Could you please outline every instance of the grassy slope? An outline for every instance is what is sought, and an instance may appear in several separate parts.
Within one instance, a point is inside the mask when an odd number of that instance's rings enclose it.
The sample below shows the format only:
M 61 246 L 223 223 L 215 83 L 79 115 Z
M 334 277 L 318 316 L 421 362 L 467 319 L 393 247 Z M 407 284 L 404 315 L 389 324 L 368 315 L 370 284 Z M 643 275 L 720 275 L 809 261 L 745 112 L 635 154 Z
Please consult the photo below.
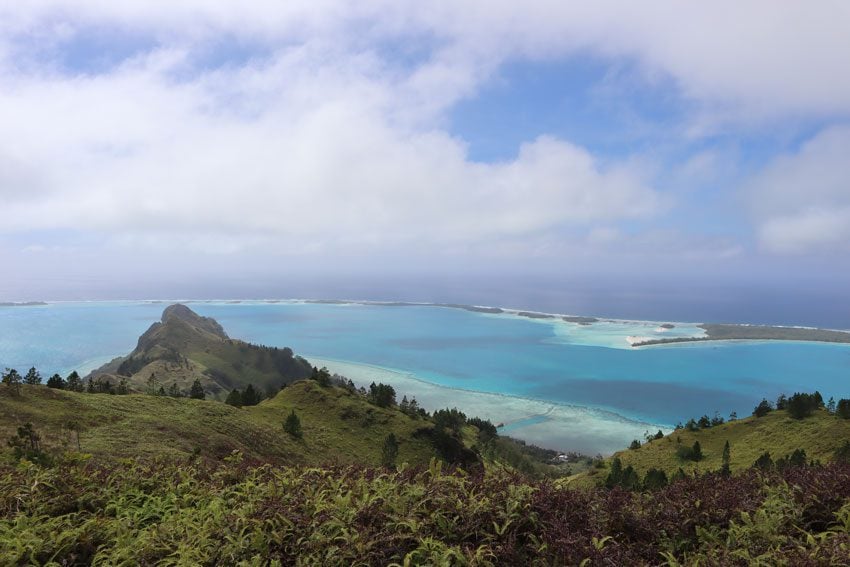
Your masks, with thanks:
M 825 462 L 831 460 L 834 451 L 850 438 L 850 420 L 844 420 L 820 410 L 810 417 L 802 420 L 796 420 L 789 417 L 787 411 L 775 411 L 762 418 L 750 417 L 707 429 L 694 432 L 679 429 L 662 439 L 646 443 L 639 449 L 622 451 L 613 455 L 621 458 L 624 466 L 632 465 L 641 477 L 651 468 L 663 469 L 669 475 L 681 467 L 685 472 L 717 470 L 721 467 L 723 446 L 728 439 L 730 446 L 730 465 L 733 472 L 749 468 L 760 455 L 768 450 L 774 460 L 787 455 L 799 448 L 805 449 L 808 457 Z M 705 458 L 699 462 L 683 461 L 676 456 L 677 449 L 682 446 L 691 446 L 698 440 Z M 590 470 L 591 476 L 602 480 L 609 473 L 607 469 Z
M 146 457 L 158 455 L 188 456 L 198 449 L 203 457 L 220 458 L 237 449 L 249 457 L 279 463 L 348 463 L 379 464 L 383 442 L 388 433 L 394 432 L 401 444 L 398 462 L 427 463 L 433 453 L 427 441 L 412 438 L 412 431 L 427 424 L 422 420 L 413 420 L 398 411 L 378 408 L 338 388 L 322 388 L 312 382 L 293 383 L 276 397 L 255 407 L 239 409 L 218 402 L 139 395 L 115 396 L 104 394 L 85 394 L 24 386 L 20 397 L 12 397 L 4 390 L 0 390 L 0 438 L 4 441 L 13 435 L 17 426 L 29 420 L 42 436 L 45 448 L 73 447 L 75 442 L 63 425 L 74 419 L 83 424 L 82 450 L 98 457 Z M 293 407 L 300 416 L 304 433 L 303 440 L 295 440 L 282 431 L 283 420 Z M 344 412 L 354 418 L 342 418 Z M 371 416 L 371 420 L 357 418 Z
M 380 408 L 367 402 L 360 396 L 341 388 L 330 387 L 324 388 L 311 381 L 301 381 L 285 388 L 276 397 L 248 410 L 259 423 L 281 423 L 294 408 L 301 421 L 305 441 L 315 462 L 359 463 L 377 465 L 381 463 L 381 452 L 385 437 L 391 432 L 395 434 L 399 442 L 398 463 L 407 462 L 411 464 L 427 464 L 433 454 L 430 443 L 424 438 L 416 438 L 412 435 L 417 429 L 431 425 L 430 421 L 411 418 L 396 409 Z

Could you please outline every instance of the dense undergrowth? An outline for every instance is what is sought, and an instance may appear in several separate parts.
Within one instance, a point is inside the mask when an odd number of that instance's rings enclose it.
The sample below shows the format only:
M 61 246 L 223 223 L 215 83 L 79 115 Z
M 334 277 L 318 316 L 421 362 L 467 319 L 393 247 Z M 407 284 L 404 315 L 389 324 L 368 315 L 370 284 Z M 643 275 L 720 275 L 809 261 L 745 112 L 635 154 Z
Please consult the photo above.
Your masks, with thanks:
M 386 565 L 535 565 L 626 565 L 689 564 L 840 565 L 850 563 L 850 465 L 792 467 L 768 474 L 752 470 L 730 478 L 714 474 L 686 478 L 655 492 L 636 493 L 615 489 L 574 490 L 508 473 L 467 474 L 461 471 L 443 471 L 435 461 L 429 468 L 403 468 L 397 471 L 357 467 L 277 467 L 249 464 L 236 455 L 218 466 L 203 462 L 122 460 L 108 465 L 79 458 L 45 468 L 29 463 L 0 465 L 0 549 L 3 565 L 40 564 L 69 565 Z

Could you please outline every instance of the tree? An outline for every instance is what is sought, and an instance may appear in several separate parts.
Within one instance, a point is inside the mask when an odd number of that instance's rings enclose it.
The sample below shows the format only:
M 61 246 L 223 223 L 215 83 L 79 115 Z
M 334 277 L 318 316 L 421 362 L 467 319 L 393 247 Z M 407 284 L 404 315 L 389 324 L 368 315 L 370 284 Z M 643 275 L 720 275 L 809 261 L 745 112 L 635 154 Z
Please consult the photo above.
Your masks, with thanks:
M 773 407 L 771 403 L 764 398 L 759 404 L 759 405 L 754 408 L 753 415 L 758 418 L 766 416 L 769 412 L 773 411 Z
M 498 436 L 497 429 L 494 424 L 488 420 L 486 420 L 476 417 L 474 417 L 467 420 L 468 424 L 478 428 L 478 441 L 483 444 L 485 444 L 494 439 Z
M 818 392 L 814 394 L 796 393 L 789 398 L 787 402 L 787 410 L 790 416 L 795 419 L 802 419 L 811 416 L 822 404 L 822 398 Z
M 826 407 L 827 411 L 831 414 L 835 414 L 836 408 L 836 403 L 833 397 L 830 397 Z
M 798 448 L 789 456 L 788 461 L 789 466 L 805 466 L 807 463 L 807 457 L 806 453 L 804 449 Z
M 380 407 L 388 407 L 396 404 L 396 393 L 393 387 L 382 383 L 376 384 L 372 382 L 369 389 L 369 400 Z
M 81 432 L 85 429 L 83 425 L 78 421 L 72 420 L 65 423 L 65 428 L 71 432 L 76 434 L 76 442 L 78 451 L 81 451 L 81 445 L 80 436 Z
M 623 472 L 622 462 L 619 457 L 615 457 L 612 461 L 610 470 L 605 482 L 605 486 L 608 488 L 612 488 L 615 486 L 619 486 L 622 480 Z
M 55 374 L 47 380 L 46 384 L 48 388 L 57 389 L 65 389 L 66 383 L 64 379 L 58 374 Z
M 225 401 L 226 404 L 236 407 L 242 407 L 242 397 L 241 392 L 237 389 L 233 389 L 228 395 Z
M 703 457 L 699 441 L 695 441 L 692 447 L 679 447 L 676 453 L 679 458 L 683 460 L 700 461 Z
M 129 386 L 126 378 L 122 377 L 117 388 L 117 395 L 125 395 L 129 394 Z
M 737 413 L 736 411 L 732 411 L 729 416 L 729 421 L 736 421 L 737 419 Z
M 712 424 L 710 419 L 707 415 L 703 415 L 698 421 L 697 424 L 700 429 L 706 429 L 710 428 Z
M 68 390 L 78 392 L 83 392 L 85 388 L 82 380 L 77 371 L 72 371 L 66 380 Z
M 439 428 L 449 429 L 457 433 L 466 422 L 466 415 L 456 408 L 446 409 L 435 411 L 433 417 L 436 424 Z
M 703 457 L 699 441 L 695 441 L 692 447 L 692 460 L 697 461 L 701 460 Z
M 845 440 L 841 447 L 837 448 L 834 454 L 834 460 L 837 462 L 846 463 L 850 463 L 850 440 Z
M 33 462 L 44 464 L 49 464 L 50 459 L 47 454 L 42 451 L 40 444 L 41 437 L 34 429 L 32 423 L 28 422 L 17 428 L 17 435 L 12 437 L 8 440 L 8 444 L 13 450 L 16 459 L 25 458 Z
M 765 452 L 754 462 L 753 467 L 758 469 L 765 470 L 770 470 L 774 468 L 774 464 L 769 452 Z
M 199 380 L 200 379 L 195 379 L 190 389 L 189 398 L 201 400 L 205 399 L 205 392 Z
M 182 394 L 179 388 L 176 383 L 177 382 L 173 382 L 168 391 L 168 396 L 176 398 L 178 398 L 182 396 Z
M 775 406 L 776 410 L 783 410 L 787 409 L 788 397 L 783 393 L 778 396 Z
M 385 438 L 382 450 L 382 465 L 388 468 L 394 468 L 396 465 L 396 461 L 398 454 L 399 446 L 396 438 L 394 434 L 390 433 Z
M 319 369 L 317 367 L 313 367 L 311 379 L 319 383 L 320 386 L 325 387 L 329 386 L 331 377 L 330 373 L 326 367 Z
M 146 383 L 146 393 L 150 395 L 157 395 L 160 388 L 159 382 L 154 372 L 152 372 L 149 376 Z
M 283 427 L 284 431 L 293 437 L 298 439 L 302 439 L 303 433 L 300 420 L 294 409 L 293 409 L 284 422 Z
M 644 479 L 643 485 L 646 490 L 656 490 L 665 487 L 668 483 L 668 479 L 666 473 L 662 470 L 654 468 L 650 468 L 647 472 Z
M 631 443 L 629 447 L 630 450 L 635 450 L 640 448 L 641 447 L 641 443 L 638 439 L 634 439 Z
M 29 385 L 40 385 L 42 381 L 42 377 L 35 367 L 31 367 L 25 376 L 23 382 Z
M 722 462 L 721 473 L 725 476 L 730 476 L 731 472 L 730 464 L 731 458 L 731 453 L 729 441 L 727 440 L 724 445 L 722 456 Z
M 846 419 L 850 419 L 850 399 L 840 399 L 836 407 L 836 415 L 841 418 Z
M 258 404 L 261 400 L 261 396 L 253 386 L 252 384 L 249 384 L 242 393 L 242 397 L 241 401 L 243 406 L 254 406 Z
M 7 368 L 5 373 L 2 376 L 2 384 L 4 384 L 9 392 L 14 396 L 20 396 L 22 379 L 17 370 Z

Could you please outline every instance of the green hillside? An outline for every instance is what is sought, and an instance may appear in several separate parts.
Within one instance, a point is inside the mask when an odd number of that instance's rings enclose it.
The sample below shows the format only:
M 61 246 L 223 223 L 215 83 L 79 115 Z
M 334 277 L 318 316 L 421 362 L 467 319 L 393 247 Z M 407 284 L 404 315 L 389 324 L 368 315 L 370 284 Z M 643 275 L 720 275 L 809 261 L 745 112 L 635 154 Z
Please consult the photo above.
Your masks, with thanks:
M 291 349 L 259 346 L 229 337 L 219 323 L 213 319 L 200 316 L 184 305 L 176 304 L 165 308 L 160 322 L 155 322 L 139 339 L 136 349 L 126 356 L 114 360 L 91 373 L 89 378 L 104 379 L 116 383 L 125 377 L 131 387 L 140 391 L 155 390 L 160 387 L 167 389 L 175 384 L 180 391 L 188 392 L 193 382 L 197 379 L 211 398 L 223 399 L 231 389 L 241 389 L 250 384 L 262 391 L 277 391 L 281 386 L 309 376 L 312 369 L 308 361 L 294 354 Z
M 120 457 L 193 456 L 218 460 L 238 449 L 248 458 L 264 462 L 313 464 L 336 463 L 380 464 L 383 443 L 387 435 L 394 434 L 399 442 L 398 463 L 425 464 L 435 453 L 427 435 L 415 435 L 417 430 L 434 426 L 430 420 L 412 418 L 395 408 L 380 408 L 368 402 L 366 398 L 334 386 L 323 387 L 312 381 L 300 381 L 284 389 L 275 397 L 252 407 L 236 408 L 220 402 L 140 394 L 122 395 L 76 393 L 39 386 L 22 386 L 20 396 L 13 395 L 5 388 L 0 388 L 0 436 L 4 441 L 14 435 L 18 426 L 30 421 L 41 437 L 43 448 L 57 453 L 63 449 L 76 449 L 76 433 L 68 426 L 80 428 L 80 450 L 103 460 Z M 304 435 L 298 440 L 283 431 L 283 421 L 294 408 L 300 419 Z
M 663 470 L 669 477 L 681 468 L 686 473 L 714 471 L 721 469 L 724 444 L 728 441 L 730 448 L 730 468 L 733 473 L 750 468 L 761 455 L 768 451 L 774 460 L 789 455 L 799 448 L 805 450 L 808 460 L 831 461 L 836 450 L 850 439 L 850 420 L 840 418 L 821 409 L 805 419 L 792 419 L 786 410 L 773 411 L 762 417 L 750 417 L 695 431 L 679 429 L 662 438 L 643 443 L 640 448 L 620 451 L 607 460 L 609 464 L 615 457 L 621 460 L 623 467 L 632 466 L 642 479 L 650 468 Z M 692 447 L 698 440 L 704 457 L 697 462 L 680 458 L 677 453 L 681 447 Z M 597 481 L 605 481 L 609 468 L 591 469 L 587 474 Z

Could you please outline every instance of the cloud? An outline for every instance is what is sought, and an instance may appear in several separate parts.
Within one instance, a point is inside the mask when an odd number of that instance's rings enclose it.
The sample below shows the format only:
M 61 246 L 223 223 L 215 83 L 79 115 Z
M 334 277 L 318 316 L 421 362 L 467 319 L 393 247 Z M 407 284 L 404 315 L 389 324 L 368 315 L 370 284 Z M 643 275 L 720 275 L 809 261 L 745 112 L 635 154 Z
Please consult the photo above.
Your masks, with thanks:
M 838 126 L 824 130 L 808 141 L 795 153 L 778 157 L 751 181 L 747 189 L 751 207 L 756 220 L 759 240 L 766 250 L 779 253 L 792 253 L 842 251 L 850 250 L 850 166 L 846 158 L 850 153 L 850 127 Z
M 232 38 L 243 44 L 277 46 L 320 40 L 352 51 L 384 44 L 403 52 L 425 51 L 425 58 L 441 63 L 420 74 L 419 81 L 462 82 L 482 77 L 506 60 L 521 58 L 548 59 L 586 54 L 637 61 L 648 81 L 659 75 L 673 78 L 687 97 L 713 106 L 715 111 L 734 115 L 738 120 L 754 114 L 765 118 L 781 113 L 815 114 L 850 113 L 850 76 L 843 71 L 850 46 L 850 8 L 841 0 L 827 0 L 815 6 L 806 3 L 759 0 L 744 3 L 727 0 L 697 4 L 652 0 L 636 3 L 602 0 L 593 3 L 534 0 L 522 3 L 480 0 L 420 2 L 377 0 L 352 3 L 339 0 L 275 2 L 255 2 L 247 6 L 223 0 L 186 0 L 179 2 L 128 0 L 106 4 L 92 0 L 44 0 L 0 8 L 0 20 L 17 55 L 26 55 L 35 41 L 42 51 L 60 39 L 64 41 L 111 28 L 147 35 L 161 45 L 190 45 Z
M 470 162 L 464 143 L 432 125 L 437 115 L 431 94 L 448 89 L 445 81 L 421 79 L 433 65 L 425 64 L 405 74 L 388 68 L 373 53 L 329 53 L 325 46 L 304 45 L 285 49 L 261 60 L 174 78 L 190 56 L 176 49 L 160 50 L 129 60 L 111 73 L 72 76 L 49 74 L 20 77 L 0 89 L 0 152 L 48 175 L 47 189 L 37 192 L 23 182 L 14 186 L 4 231 L 47 230 L 78 228 L 122 233 L 122 241 L 143 247 L 159 241 L 184 242 L 193 250 L 204 240 L 211 249 L 231 251 L 277 242 L 289 249 L 398 246 L 425 241 L 438 245 L 534 234 L 569 224 L 646 217 L 660 210 L 661 200 L 634 165 L 600 164 L 588 151 L 566 141 L 544 136 L 521 146 L 514 160 L 487 164 Z
M 461 100 L 473 98 L 506 62 L 589 57 L 612 64 L 626 63 L 646 84 L 673 84 L 695 108 L 689 131 L 698 136 L 751 122 L 768 125 L 797 116 L 831 122 L 850 115 L 850 75 L 843 72 L 850 45 L 850 10 L 839 0 L 819 4 L 721 1 L 702 5 L 664 2 L 485 2 L 311 1 L 235 3 L 223 0 L 146 1 L 42 0 L 0 7 L 0 195 L 7 214 L 1 232 L 85 229 L 130 249 L 177 249 L 235 254 L 248 249 L 302 253 L 480 249 L 489 245 L 516 256 L 527 254 L 557 256 L 574 234 L 590 234 L 590 243 L 608 242 L 636 231 L 627 221 L 653 219 L 671 207 L 635 156 L 615 161 L 545 132 L 517 148 L 514 158 L 490 164 L 470 161 L 465 141 L 449 133 L 450 110 Z M 752 195 L 772 194 L 752 207 L 760 240 L 766 249 L 783 251 L 840 245 L 846 200 L 839 194 L 847 172 L 826 132 L 811 143 L 814 149 L 780 159 L 753 183 Z M 685 181 L 714 174 L 719 159 L 708 149 L 672 174 Z M 740 246 L 721 237 L 705 247 L 740 255 Z M 814 172 L 819 189 L 800 189 Z

